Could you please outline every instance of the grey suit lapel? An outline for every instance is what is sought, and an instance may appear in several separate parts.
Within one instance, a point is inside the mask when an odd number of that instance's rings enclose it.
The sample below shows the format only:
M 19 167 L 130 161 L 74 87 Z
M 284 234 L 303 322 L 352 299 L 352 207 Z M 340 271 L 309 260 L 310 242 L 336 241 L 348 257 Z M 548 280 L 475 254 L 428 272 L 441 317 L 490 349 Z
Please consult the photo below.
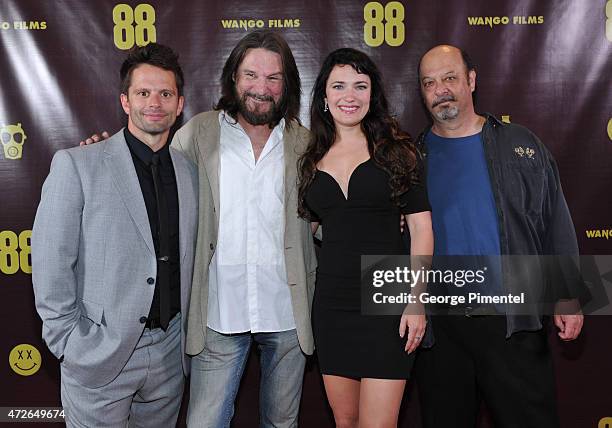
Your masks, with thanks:
M 109 139 L 105 146 L 104 152 L 105 154 L 104 160 L 105 164 L 110 171 L 114 184 L 139 232 L 152 254 L 155 255 L 155 251 L 145 204 L 140 186 L 131 155 L 122 131 Z

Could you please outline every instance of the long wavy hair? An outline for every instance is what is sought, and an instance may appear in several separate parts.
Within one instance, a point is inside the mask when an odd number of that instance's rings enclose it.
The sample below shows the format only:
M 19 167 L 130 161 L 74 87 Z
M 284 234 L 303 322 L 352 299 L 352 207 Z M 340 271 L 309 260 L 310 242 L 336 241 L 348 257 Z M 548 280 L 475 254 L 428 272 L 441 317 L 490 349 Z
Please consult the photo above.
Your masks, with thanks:
M 315 177 L 317 165 L 333 144 L 336 138 L 336 129 L 333 118 L 329 111 L 325 111 L 326 85 L 332 69 L 338 65 L 350 65 L 356 72 L 369 76 L 371 83 L 371 94 L 369 110 L 361 122 L 361 128 L 366 137 L 368 149 L 372 161 L 388 174 L 392 200 L 399 206 L 399 197 L 420 180 L 417 165 L 417 151 L 409 134 L 401 130 L 397 121 L 390 113 L 382 82 L 382 76 L 374 63 L 365 53 L 349 48 L 341 48 L 330 53 L 324 61 L 313 88 L 310 111 L 311 119 L 311 138 L 306 150 L 301 156 L 298 163 L 299 188 L 298 192 L 298 214 L 303 218 L 312 219 L 305 203 L 305 196 Z
M 299 72 L 290 48 L 285 39 L 278 33 L 268 30 L 257 30 L 251 32 L 241 39 L 231 52 L 225 63 L 220 80 L 221 84 L 221 97 L 215 106 L 215 110 L 224 110 L 236 120 L 240 104 L 240 100 L 236 90 L 234 78 L 236 73 L 246 54 L 249 49 L 261 48 L 280 54 L 282 65 L 282 74 L 283 94 L 279 103 L 279 115 L 269 125 L 272 129 L 283 117 L 286 122 L 286 126 L 290 126 L 292 121 L 299 121 L 301 86 Z

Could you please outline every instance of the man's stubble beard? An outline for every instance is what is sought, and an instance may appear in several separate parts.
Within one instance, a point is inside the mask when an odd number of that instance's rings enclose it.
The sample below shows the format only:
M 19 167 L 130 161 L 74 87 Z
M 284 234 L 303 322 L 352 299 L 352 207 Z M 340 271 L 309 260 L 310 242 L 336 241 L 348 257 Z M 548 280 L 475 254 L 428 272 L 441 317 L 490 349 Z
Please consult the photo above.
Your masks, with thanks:
M 176 117 L 174 121 L 167 117 L 165 121 L 161 122 L 154 123 L 150 123 L 145 120 L 144 113 L 140 112 L 132 118 L 132 121 L 136 127 L 146 134 L 154 136 L 167 132 L 175 124 Z

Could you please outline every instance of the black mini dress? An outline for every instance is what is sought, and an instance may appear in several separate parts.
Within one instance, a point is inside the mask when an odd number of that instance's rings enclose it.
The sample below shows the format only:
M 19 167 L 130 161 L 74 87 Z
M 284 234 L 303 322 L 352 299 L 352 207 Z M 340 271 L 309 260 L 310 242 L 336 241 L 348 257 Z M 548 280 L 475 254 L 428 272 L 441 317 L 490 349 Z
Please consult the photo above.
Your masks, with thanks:
M 431 210 L 424 186 L 414 186 L 401 197 L 401 210 L 390 198 L 389 175 L 370 159 L 357 166 L 349 180 L 347 199 L 334 178 L 324 171 L 318 171 L 306 195 L 306 203 L 313 216 L 319 219 L 323 228 L 323 237 L 319 260 L 312 313 L 313 331 L 320 369 L 323 374 L 355 378 L 408 379 L 414 360 L 414 353 L 408 355 L 404 350 L 407 338 L 398 336 L 400 316 L 374 316 L 361 314 L 360 265 L 361 255 L 408 254 L 409 250 L 402 239 L 399 225 L 400 213 L 409 214 Z

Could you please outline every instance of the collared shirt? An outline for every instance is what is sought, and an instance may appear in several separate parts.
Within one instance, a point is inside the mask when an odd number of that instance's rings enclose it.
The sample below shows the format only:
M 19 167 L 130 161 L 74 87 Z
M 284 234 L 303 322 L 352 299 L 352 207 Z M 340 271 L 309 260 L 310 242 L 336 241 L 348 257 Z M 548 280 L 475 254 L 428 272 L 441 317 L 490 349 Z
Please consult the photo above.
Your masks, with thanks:
M 160 287 L 170 287 L 170 319 L 180 311 L 180 285 L 179 240 L 179 212 L 178 195 L 175 175 L 171 157 L 169 151 L 169 144 L 165 144 L 158 152 L 160 159 L 160 174 L 168 205 L 169 235 L 170 239 L 169 246 L 169 252 L 170 284 L 164 284 L 160 282 L 160 277 L 156 278 L 154 295 L 148 318 L 159 321 L 160 301 L 159 302 Z M 160 251 L 157 205 L 155 191 L 150 164 L 154 152 L 149 147 L 134 136 L 126 127 L 123 132 L 132 157 L 144 199 L 157 258 L 161 256 Z
M 218 242 L 209 269 L 208 327 L 220 333 L 259 332 L 273 332 L 290 330 L 295 327 L 284 257 L 284 167 L 283 134 L 285 124 L 284 119 L 274 128 L 259 158 L 256 163 L 250 139 L 240 124 L 224 112 L 220 112 L 219 192 L 220 196 Z

